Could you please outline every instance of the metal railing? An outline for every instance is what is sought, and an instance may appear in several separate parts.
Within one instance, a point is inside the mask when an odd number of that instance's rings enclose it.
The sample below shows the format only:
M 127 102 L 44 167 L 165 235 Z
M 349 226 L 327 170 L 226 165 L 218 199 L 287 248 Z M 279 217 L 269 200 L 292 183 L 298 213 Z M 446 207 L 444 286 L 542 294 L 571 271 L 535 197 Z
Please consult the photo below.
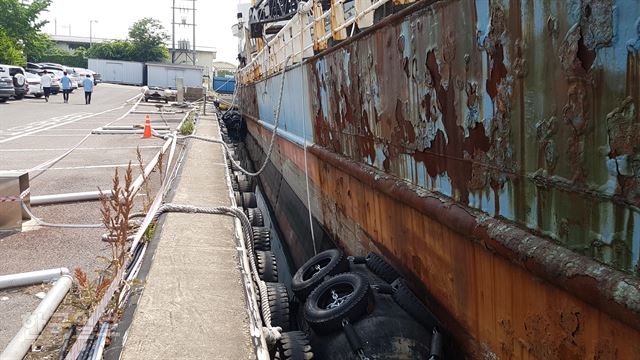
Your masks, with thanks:
M 418 0 L 333 0 L 330 10 L 323 11 L 320 1 L 309 1 L 299 6 L 298 11 L 270 41 L 265 46 L 260 38 L 256 40 L 257 53 L 253 55 L 249 62 L 239 73 L 240 81 L 245 84 L 257 81 L 265 77 L 270 76 L 281 71 L 285 64 L 286 59 L 290 58 L 291 64 L 297 64 L 314 55 L 314 53 L 326 49 L 330 39 L 337 41 L 344 40 L 354 34 L 347 34 L 347 28 L 355 24 L 362 30 L 373 25 L 375 10 L 390 2 L 396 5 L 409 4 Z M 353 2 L 352 9 L 347 9 L 345 4 Z

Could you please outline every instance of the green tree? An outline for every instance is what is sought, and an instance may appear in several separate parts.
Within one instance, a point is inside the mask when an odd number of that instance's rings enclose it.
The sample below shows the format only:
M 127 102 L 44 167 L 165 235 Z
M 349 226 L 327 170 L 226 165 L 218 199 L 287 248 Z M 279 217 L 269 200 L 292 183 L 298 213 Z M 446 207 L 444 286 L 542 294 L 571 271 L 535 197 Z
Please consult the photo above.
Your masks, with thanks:
M 5 64 L 23 66 L 26 64 L 26 58 L 16 44 L 12 38 L 11 39 L 1 27 L 0 29 L 0 63 Z
M 81 56 L 85 58 L 87 57 L 87 48 L 81 46 L 79 47 L 74 49 L 73 51 L 73 55 L 76 56 Z
M 39 19 L 40 13 L 47 10 L 52 0 L 34 0 L 29 4 L 24 5 L 18 0 L 0 0 L 0 28 L 14 43 L 16 48 L 21 51 L 27 59 L 32 60 L 39 58 L 51 48 L 52 43 L 47 35 L 41 32 L 42 27 L 48 22 Z
M 95 44 L 85 52 L 87 57 L 111 60 L 118 60 L 131 61 L 136 60 L 134 56 L 134 46 L 131 41 L 116 40 L 109 42 Z
M 129 29 L 129 34 L 133 47 L 133 58 L 137 61 L 145 62 L 162 61 L 169 58 L 169 52 L 165 44 L 169 37 L 162 24 L 158 20 L 150 18 L 144 18 L 134 23 Z

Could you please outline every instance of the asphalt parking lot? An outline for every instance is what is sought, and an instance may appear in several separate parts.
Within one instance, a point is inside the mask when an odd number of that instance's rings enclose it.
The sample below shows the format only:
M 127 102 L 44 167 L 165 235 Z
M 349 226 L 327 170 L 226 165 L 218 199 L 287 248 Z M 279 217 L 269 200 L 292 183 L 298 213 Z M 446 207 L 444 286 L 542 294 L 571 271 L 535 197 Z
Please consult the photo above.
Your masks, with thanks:
M 142 139 L 140 134 L 90 135 L 94 129 L 107 125 L 144 125 L 145 112 L 150 112 L 152 125 L 163 125 L 175 129 L 185 115 L 181 112 L 160 114 L 154 105 L 126 101 L 140 93 L 140 88 L 108 84 L 100 84 L 95 88 L 91 105 L 85 105 L 82 90 L 72 93 L 68 104 L 64 104 L 61 94 L 51 97 L 48 103 L 41 99 L 31 98 L 0 104 L 0 170 L 21 170 L 30 172 L 30 185 L 31 195 L 47 195 L 110 189 L 115 169 L 123 174 L 130 161 L 134 166 L 134 177 L 140 174 L 136 153 L 139 146 L 144 162 L 149 161 L 160 149 L 165 141 L 157 138 Z M 100 240 L 104 229 L 75 229 L 31 226 L 24 226 L 22 232 L 10 234 L 0 233 L 0 275 L 63 267 L 71 269 L 80 268 L 91 275 L 106 265 L 98 257 L 110 254 L 109 246 Z M 3 349 L 20 327 L 23 317 L 35 308 L 40 300 L 34 297 L 34 289 L 26 288 L 0 293 L 0 349 Z M 101 222 L 100 201 L 32 207 L 33 214 L 50 223 L 73 224 L 95 224 Z M 86 137 L 85 141 L 72 152 L 43 172 L 34 170 L 75 146 Z M 158 174 L 150 177 L 154 189 L 159 183 Z M 138 207 L 143 199 L 138 199 Z

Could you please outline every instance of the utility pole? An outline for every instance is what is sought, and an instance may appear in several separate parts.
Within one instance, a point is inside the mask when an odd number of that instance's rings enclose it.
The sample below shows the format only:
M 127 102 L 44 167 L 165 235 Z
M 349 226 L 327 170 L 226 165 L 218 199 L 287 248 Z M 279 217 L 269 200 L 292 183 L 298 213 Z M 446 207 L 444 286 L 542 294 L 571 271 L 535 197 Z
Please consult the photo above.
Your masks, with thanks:
M 196 48 L 196 12 L 195 1 L 197 0 L 192 0 L 192 9 L 193 9 L 192 13 L 193 19 L 192 21 L 193 25 L 192 30 L 193 28 L 193 58 L 192 58 L 194 67 L 196 64 L 197 53 Z
M 90 20 L 90 48 L 92 45 L 92 40 L 93 36 L 92 29 L 92 25 L 94 22 L 97 23 L 99 22 L 96 20 Z
M 172 64 L 176 63 L 175 62 L 175 24 L 176 26 L 175 20 L 175 16 L 176 0 L 173 0 L 172 11 L 172 47 L 171 52 Z
M 196 50 L 196 13 L 195 0 L 173 0 L 172 9 L 173 13 L 172 22 L 172 63 L 190 63 L 194 65 L 196 64 L 197 53 Z M 191 41 L 188 40 L 189 35 L 177 41 L 177 48 L 176 45 L 176 39 L 178 35 L 176 33 L 176 24 L 178 29 L 192 27 Z M 191 12 L 192 16 L 192 22 L 188 24 L 188 19 L 187 15 L 181 16 L 180 20 L 176 21 L 176 11 L 182 14 Z

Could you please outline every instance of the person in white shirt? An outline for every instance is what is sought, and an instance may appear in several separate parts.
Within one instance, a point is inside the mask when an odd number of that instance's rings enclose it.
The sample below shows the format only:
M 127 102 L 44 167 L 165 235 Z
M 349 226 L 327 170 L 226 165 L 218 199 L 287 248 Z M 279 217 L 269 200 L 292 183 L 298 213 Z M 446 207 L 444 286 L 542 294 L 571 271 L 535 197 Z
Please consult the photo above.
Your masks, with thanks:
M 46 102 L 48 102 L 51 91 L 52 79 L 48 72 L 45 69 L 41 77 L 41 84 L 43 88 L 44 96 Z

